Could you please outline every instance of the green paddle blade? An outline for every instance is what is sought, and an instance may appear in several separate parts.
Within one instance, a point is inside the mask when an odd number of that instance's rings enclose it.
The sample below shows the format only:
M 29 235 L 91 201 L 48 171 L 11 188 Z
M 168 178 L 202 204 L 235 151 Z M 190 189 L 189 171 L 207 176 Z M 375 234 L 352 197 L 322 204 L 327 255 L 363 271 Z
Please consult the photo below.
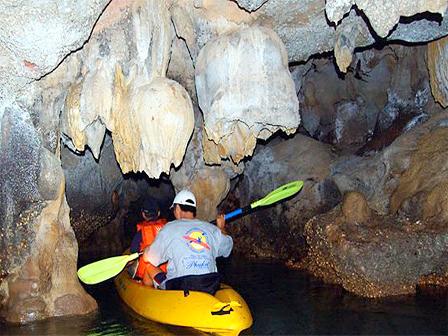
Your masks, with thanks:
M 288 183 L 278 188 L 271 192 L 263 198 L 250 204 L 251 208 L 254 208 L 259 206 L 263 206 L 270 205 L 276 202 L 289 197 L 293 195 L 299 191 L 303 186 L 304 182 L 302 180 L 298 180 L 293 182 Z
M 84 266 L 79 269 L 77 273 L 80 280 L 86 284 L 96 284 L 106 280 L 115 276 L 121 272 L 128 262 L 135 259 L 139 257 L 139 252 L 128 255 L 125 255 L 113 257 L 97 261 L 90 264 Z

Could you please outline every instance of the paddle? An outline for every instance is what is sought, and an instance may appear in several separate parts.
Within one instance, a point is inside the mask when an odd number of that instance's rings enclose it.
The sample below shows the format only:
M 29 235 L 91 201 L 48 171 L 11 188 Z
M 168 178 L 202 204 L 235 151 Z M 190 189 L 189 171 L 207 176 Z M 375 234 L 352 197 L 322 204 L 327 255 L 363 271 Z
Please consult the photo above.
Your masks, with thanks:
M 121 272 L 128 262 L 138 258 L 141 253 L 134 253 L 132 254 L 113 257 L 94 262 L 90 264 L 86 265 L 79 269 L 77 273 L 80 280 L 87 284 L 96 284 L 106 280 L 115 276 Z M 245 207 L 233 211 L 225 215 L 225 219 L 227 220 L 242 214 L 246 214 L 251 210 L 258 207 L 270 205 L 279 201 L 287 198 L 297 193 L 303 186 L 303 181 L 300 180 L 288 183 L 276 189 L 261 199 L 256 201 Z
M 120 256 L 112 257 L 94 262 L 84 266 L 79 269 L 77 273 L 80 280 L 87 284 L 96 284 L 118 275 L 121 272 L 128 262 L 138 258 L 141 253 L 137 252 L 129 255 L 124 255 Z
M 237 216 L 247 214 L 251 210 L 257 207 L 270 205 L 279 201 L 287 198 L 297 193 L 303 186 L 304 182 L 300 180 L 298 180 L 286 184 L 276 189 L 261 199 L 254 202 L 244 208 L 240 208 L 224 215 L 226 221 L 227 220 Z

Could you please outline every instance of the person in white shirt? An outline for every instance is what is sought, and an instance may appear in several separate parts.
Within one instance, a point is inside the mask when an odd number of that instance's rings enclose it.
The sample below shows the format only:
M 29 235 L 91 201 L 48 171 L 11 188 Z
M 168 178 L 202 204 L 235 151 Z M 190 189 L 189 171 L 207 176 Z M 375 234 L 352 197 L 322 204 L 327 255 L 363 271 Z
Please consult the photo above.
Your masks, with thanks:
M 175 197 L 172 206 L 176 220 L 169 222 L 161 229 L 153 243 L 144 251 L 143 259 L 155 266 L 168 262 L 166 273 L 156 267 L 149 273 L 160 289 L 188 290 L 193 290 L 207 292 L 213 295 L 220 287 L 220 278 L 216 264 L 216 257 L 229 257 L 233 247 L 233 239 L 226 233 L 224 215 L 218 216 L 216 226 L 207 222 L 196 219 L 196 199 L 193 193 L 187 190 L 182 190 Z

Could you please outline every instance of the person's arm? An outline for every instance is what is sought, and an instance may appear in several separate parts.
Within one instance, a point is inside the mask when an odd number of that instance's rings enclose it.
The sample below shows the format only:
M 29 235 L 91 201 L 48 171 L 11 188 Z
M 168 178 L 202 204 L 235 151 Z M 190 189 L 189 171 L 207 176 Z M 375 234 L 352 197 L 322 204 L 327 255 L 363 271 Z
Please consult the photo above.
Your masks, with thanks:
M 220 230 L 220 233 L 217 238 L 219 244 L 218 249 L 218 256 L 228 257 L 230 254 L 233 247 L 233 242 L 232 237 L 228 235 L 226 230 L 225 227 L 225 219 L 224 214 L 222 214 L 217 217 L 216 222 L 217 226 Z
M 146 274 L 159 285 L 166 279 L 166 273 L 162 269 L 157 266 L 164 262 L 165 262 L 163 255 L 164 255 L 164 242 L 159 233 L 153 243 L 144 249 L 143 259 L 147 264 L 146 270 Z M 144 278 L 144 282 L 147 282 L 149 280 Z
M 217 216 L 216 222 L 217 226 L 221 231 L 223 234 L 227 235 L 227 232 L 225 228 L 225 218 L 224 214 L 221 214 Z

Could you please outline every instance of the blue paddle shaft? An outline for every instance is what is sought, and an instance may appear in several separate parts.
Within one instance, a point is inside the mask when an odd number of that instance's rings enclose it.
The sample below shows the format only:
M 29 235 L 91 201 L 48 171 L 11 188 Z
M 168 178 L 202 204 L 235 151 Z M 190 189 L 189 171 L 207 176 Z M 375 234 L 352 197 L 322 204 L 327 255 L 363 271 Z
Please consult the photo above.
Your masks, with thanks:
M 231 218 L 235 217 L 241 214 L 242 214 L 243 210 L 244 209 L 240 208 L 238 209 L 233 211 L 229 213 L 225 214 L 224 218 L 226 219 L 224 220 L 227 220 Z

